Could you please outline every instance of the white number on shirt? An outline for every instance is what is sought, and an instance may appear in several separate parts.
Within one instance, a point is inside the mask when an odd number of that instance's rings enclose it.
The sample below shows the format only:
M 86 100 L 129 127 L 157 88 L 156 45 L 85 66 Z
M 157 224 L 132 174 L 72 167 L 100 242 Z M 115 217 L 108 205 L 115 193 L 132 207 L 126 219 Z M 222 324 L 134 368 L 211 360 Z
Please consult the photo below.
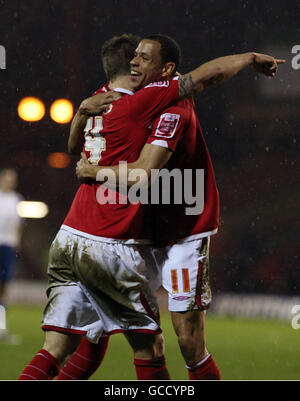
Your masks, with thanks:
M 84 130 L 85 134 L 85 150 L 90 152 L 90 155 L 88 159 L 90 163 L 97 166 L 101 158 L 102 151 L 106 150 L 106 141 L 104 137 L 100 133 L 103 128 L 103 118 L 100 116 L 96 116 L 94 117 L 90 117 L 87 121 L 86 126 Z

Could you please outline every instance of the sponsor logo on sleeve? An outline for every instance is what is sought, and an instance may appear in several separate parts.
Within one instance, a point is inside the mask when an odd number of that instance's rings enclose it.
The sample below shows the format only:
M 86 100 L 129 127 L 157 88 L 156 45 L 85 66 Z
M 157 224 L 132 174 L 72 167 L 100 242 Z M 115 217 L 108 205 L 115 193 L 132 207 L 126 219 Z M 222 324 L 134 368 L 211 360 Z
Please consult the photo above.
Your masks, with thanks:
M 157 128 L 155 132 L 155 136 L 168 139 L 173 137 L 175 133 L 180 119 L 180 115 L 178 114 L 169 113 L 165 113 L 161 115 Z

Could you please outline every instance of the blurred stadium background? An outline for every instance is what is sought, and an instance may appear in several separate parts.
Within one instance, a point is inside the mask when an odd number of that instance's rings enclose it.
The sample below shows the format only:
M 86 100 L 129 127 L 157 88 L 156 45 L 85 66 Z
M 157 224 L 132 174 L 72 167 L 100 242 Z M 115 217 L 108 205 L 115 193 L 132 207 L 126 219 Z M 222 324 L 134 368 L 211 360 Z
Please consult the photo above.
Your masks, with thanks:
M 181 72 L 189 71 L 201 63 L 218 56 L 249 51 L 265 52 L 287 60 L 274 80 L 257 76 L 250 68 L 221 87 L 211 88 L 196 99 L 197 110 L 214 166 L 221 199 L 221 218 L 219 234 L 213 237 L 211 251 L 211 279 L 215 298 L 210 313 L 212 315 L 281 319 L 288 323 L 291 331 L 291 306 L 300 303 L 299 221 L 300 177 L 299 163 L 300 95 L 300 69 L 292 69 L 292 47 L 300 43 L 299 15 L 300 8 L 298 0 L 267 0 L 263 2 L 240 0 L 184 0 L 150 0 L 143 2 L 136 0 L 89 1 L 54 0 L 39 2 L 29 0 L 25 2 L 0 0 L 0 44 L 6 50 L 6 68 L 1 70 L 0 168 L 13 167 L 18 171 L 19 181 L 18 190 L 27 201 L 42 201 L 48 206 L 48 214 L 42 219 L 26 219 L 22 243 L 18 252 L 17 267 L 9 295 L 11 304 L 43 304 L 48 248 L 65 216 L 78 186 L 74 172 L 77 157 L 69 157 L 65 152 L 70 123 L 56 123 L 50 114 L 51 104 L 58 99 L 68 99 L 76 110 L 81 100 L 87 97 L 105 81 L 100 59 L 100 45 L 113 35 L 130 32 L 142 35 L 159 32 L 168 34 L 176 39 L 182 47 L 183 62 Z M 44 103 L 45 114 L 39 121 L 28 122 L 18 117 L 18 107 L 21 100 L 29 95 L 38 98 Z M 161 293 L 161 304 L 165 306 L 165 297 Z

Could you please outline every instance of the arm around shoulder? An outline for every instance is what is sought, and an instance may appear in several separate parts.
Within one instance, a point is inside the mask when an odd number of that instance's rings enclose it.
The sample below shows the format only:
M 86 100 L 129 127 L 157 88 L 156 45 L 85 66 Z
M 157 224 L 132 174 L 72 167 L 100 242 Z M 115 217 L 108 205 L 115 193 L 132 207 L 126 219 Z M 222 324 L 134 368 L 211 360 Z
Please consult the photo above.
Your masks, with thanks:
M 69 137 L 68 140 L 68 152 L 71 154 L 75 154 L 79 155 L 82 150 L 82 149 L 84 142 L 84 130 L 88 117 L 86 114 L 81 113 L 78 110 L 74 117 L 71 124 Z

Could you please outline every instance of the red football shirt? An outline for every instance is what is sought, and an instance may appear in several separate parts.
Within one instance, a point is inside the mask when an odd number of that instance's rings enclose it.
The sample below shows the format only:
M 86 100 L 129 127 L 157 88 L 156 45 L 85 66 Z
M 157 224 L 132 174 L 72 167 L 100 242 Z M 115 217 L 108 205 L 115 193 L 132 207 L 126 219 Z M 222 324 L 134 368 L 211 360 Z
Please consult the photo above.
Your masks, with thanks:
M 104 166 L 115 165 L 122 161 L 132 162 L 136 161 L 149 133 L 148 128 L 155 116 L 173 103 L 178 97 L 178 82 L 176 78 L 171 80 L 153 83 L 140 90 L 132 96 L 125 95 L 114 103 L 104 114 L 89 118 L 85 130 L 85 141 L 84 150 L 92 163 Z M 82 184 L 77 191 L 69 212 L 64 221 L 63 225 L 89 235 L 114 239 L 121 239 L 133 241 L 151 238 L 152 227 L 147 222 L 146 211 L 150 212 L 146 205 L 128 203 L 113 203 L 99 204 L 97 197 L 101 191 L 99 183 Z M 106 91 L 108 86 L 104 86 L 101 91 Z
M 162 204 L 155 207 L 156 223 L 156 242 L 164 244 L 189 237 L 197 238 L 213 234 L 217 230 L 219 218 L 219 196 L 217 188 L 211 159 L 194 109 L 193 100 L 189 98 L 179 102 L 167 109 L 155 120 L 151 134 L 148 138 L 147 143 L 168 148 L 174 152 L 165 168 L 170 172 L 177 170 L 178 181 L 168 186 L 168 180 L 160 187 L 161 191 L 171 191 L 170 204 Z M 203 209 L 201 213 L 197 213 L 197 207 L 196 202 L 192 203 L 195 197 L 200 191 L 204 194 L 203 203 Z M 196 174 L 196 170 L 203 170 L 204 185 Z M 176 204 L 176 197 L 183 200 L 180 204 Z M 189 208 L 191 214 L 186 213 Z M 162 196 L 159 201 L 162 203 Z

